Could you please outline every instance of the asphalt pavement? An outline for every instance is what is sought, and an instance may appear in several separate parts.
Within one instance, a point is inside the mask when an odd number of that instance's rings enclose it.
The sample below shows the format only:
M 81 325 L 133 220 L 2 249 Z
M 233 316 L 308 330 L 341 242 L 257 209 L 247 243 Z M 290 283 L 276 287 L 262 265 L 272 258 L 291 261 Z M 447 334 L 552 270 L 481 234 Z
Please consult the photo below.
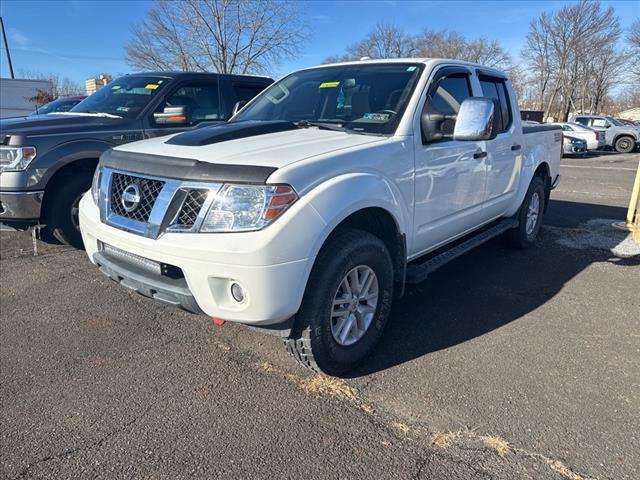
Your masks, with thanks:
M 377 351 L 364 366 L 343 379 L 332 379 L 305 372 L 287 356 L 279 340 L 230 323 L 217 328 L 207 318 L 184 313 L 129 292 L 98 273 L 81 252 L 32 237 L 30 232 L 0 232 L 0 478 L 164 478 L 509 479 L 640 479 L 640 255 L 620 256 L 624 233 L 611 233 L 609 222 L 623 219 L 640 153 L 562 160 L 562 185 L 554 192 L 538 245 L 527 251 L 508 250 L 496 239 L 444 267 L 395 303 L 387 331 Z

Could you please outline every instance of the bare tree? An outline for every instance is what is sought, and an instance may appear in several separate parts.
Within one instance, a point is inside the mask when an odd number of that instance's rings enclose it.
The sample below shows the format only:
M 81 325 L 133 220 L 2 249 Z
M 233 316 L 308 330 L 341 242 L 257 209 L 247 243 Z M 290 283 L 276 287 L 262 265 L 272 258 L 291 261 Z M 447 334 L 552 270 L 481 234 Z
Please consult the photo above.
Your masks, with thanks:
M 331 63 L 343 61 L 357 60 L 364 57 L 369 57 L 374 59 L 410 57 L 414 55 L 416 51 L 413 38 L 405 33 L 403 29 L 395 25 L 381 22 L 361 40 L 349 46 L 344 54 L 332 56 L 325 59 L 324 63 Z
M 449 58 L 478 63 L 491 67 L 506 68 L 512 65 L 511 56 L 501 47 L 497 41 L 480 37 L 476 39 L 468 40 L 458 32 L 443 30 L 439 31 L 431 30 L 426 30 L 415 37 L 416 52 L 419 57 Z
M 276 65 L 297 55 L 301 44 L 306 38 L 307 27 L 301 20 L 297 3 L 283 0 L 184 0 L 180 1 L 158 0 L 143 22 L 131 27 L 132 37 L 125 49 L 125 61 L 136 70 L 158 70 L 211 71 L 223 73 L 270 73 Z
M 531 23 L 524 49 L 522 53 L 534 75 L 534 81 L 538 108 L 544 109 L 547 115 L 566 120 L 571 111 L 597 111 L 601 106 L 603 101 L 620 77 L 627 57 L 616 46 L 621 33 L 619 21 L 612 8 L 603 9 L 598 1 L 581 0 L 580 2 L 565 6 L 554 12 L 545 12 Z
M 468 41 L 460 33 L 444 30 L 426 30 L 417 35 L 409 35 L 397 25 L 381 22 L 360 41 L 348 47 L 345 54 L 328 57 L 324 63 L 330 63 L 338 61 L 356 60 L 363 57 L 378 58 L 420 57 L 451 58 L 484 64 L 488 66 L 506 68 L 512 65 L 512 60 L 509 54 L 494 40 L 489 40 L 482 37 Z
M 640 18 L 638 18 L 631 25 L 627 33 L 626 39 L 631 49 L 630 56 L 630 64 L 636 81 L 640 82 Z
M 67 96 L 80 95 L 84 94 L 84 86 L 66 77 L 60 77 L 59 75 L 51 73 L 43 73 L 27 70 L 20 70 L 20 77 L 25 79 L 46 80 L 52 83 L 51 91 L 43 92 L 39 98 L 45 98 L 44 93 L 48 94 L 54 99 L 63 96 Z

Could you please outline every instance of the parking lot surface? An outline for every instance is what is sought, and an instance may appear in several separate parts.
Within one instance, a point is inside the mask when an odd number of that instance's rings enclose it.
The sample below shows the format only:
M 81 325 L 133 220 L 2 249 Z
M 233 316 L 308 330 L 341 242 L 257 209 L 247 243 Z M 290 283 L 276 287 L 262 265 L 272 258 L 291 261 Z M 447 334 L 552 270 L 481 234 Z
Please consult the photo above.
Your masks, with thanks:
M 539 243 L 528 251 L 507 250 L 495 240 L 445 266 L 395 304 L 386 334 L 376 352 L 363 367 L 342 380 L 316 376 L 295 365 L 286 355 L 279 340 L 236 325 L 214 326 L 207 318 L 187 314 L 131 293 L 107 279 L 91 265 L 82 252 L 38 240 L 34 241 L 28 232 L 0 232 L 0 444 L 1 478 L 446 478 L 640 479 L 640 256 L 620 247 L 625 235 L 607 228 L 612 220 L 623 220 L 640 153 L 562 159 L 562 185 L 554 192 Z

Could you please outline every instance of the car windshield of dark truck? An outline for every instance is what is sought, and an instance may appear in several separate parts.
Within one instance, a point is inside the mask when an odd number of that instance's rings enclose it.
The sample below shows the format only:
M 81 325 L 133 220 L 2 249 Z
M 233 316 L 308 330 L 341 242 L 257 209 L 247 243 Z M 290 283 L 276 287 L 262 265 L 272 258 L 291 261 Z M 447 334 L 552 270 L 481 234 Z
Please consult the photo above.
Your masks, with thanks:
M 291 74 L 267 89 L 232 120 L 235 121 L 248 121 L 287 120 L 301 125 L 332 124 L 354 132 L 380 134 L 393 134 L 395 131 L 422 71 L 424 65 L 411 63 L 376 64 L 372 63 L 320 67 L 301 71 Z
M 102 113 L 129 119 L 135 119 L 139 114 L 168 82 L 166 78 L 133 76 L 120 78 L 106 85 L 71 109 L 71 113 Z

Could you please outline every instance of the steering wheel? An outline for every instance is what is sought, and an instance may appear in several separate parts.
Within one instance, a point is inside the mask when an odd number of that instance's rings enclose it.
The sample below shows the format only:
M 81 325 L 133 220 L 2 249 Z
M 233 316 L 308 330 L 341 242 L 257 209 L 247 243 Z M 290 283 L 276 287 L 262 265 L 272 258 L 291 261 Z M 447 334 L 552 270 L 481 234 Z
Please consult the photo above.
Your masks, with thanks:
M 393 110 L 389 109 L 384 109 L 373 112 L 375 113 L 387 113 L 393 115 L 397 115 L 397 112 Z

